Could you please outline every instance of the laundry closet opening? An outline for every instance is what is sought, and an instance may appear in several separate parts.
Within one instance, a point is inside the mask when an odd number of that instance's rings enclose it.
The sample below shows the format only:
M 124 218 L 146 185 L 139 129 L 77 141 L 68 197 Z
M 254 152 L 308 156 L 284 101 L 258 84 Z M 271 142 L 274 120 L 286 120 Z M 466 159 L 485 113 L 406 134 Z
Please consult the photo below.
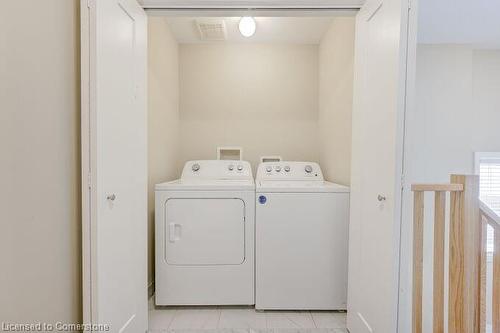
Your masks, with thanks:
M 155 262 L 154 253 L 155 184 L 178 179 L 185 163 L 192 160 L 217 160 L 219 147 L 228 147 L 233 151 L 241 148 L 242 159 L 249 162 L 254 175 L 263 157 L 279 157 L 284 161 L 307 161 L 319 163 L 326 180 L 348 186 L 350 182 L 351 136 L 355 18 L 356 11 L 214 11 L 162 11 L 149 11 L 148 37 L 148 111 L 149 181 L 149 271 L 150 294 L 154 293 Z M 241 19 L 248 16 L 254 20 L 255 30 L 251 36 L 246 36 L 248 27 L 241 27 Z

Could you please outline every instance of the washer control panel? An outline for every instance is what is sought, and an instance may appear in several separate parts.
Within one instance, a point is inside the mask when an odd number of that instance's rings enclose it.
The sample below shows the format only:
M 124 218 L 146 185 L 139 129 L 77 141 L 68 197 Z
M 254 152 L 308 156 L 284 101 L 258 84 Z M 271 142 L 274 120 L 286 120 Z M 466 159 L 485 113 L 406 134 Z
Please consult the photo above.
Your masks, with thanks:
M 314 162 L 305 162 L 283 161 L 278 162 L 264 162 L 259 165 L 256 180 L 319 180 L 323 181 L 324 179 L 320 166 Z
M 250 180 L 253 178 L 250 164 L 246 161 L 234 160 L 198 160 L 196 161 L 187 161 L 183 169 L 181 179 L 193 179 L 216 180 L 234 179 L 237 180 Z

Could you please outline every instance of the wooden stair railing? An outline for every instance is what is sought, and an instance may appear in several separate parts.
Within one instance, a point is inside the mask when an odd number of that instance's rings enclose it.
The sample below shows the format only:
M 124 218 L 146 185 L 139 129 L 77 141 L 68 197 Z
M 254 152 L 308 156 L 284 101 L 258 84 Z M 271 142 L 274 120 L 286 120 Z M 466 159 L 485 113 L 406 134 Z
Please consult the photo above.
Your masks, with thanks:
M 413 184 L 412 189 L 414 196 L 413 247 L 413 304 L 412 333 L 422 333 L 423 250 L 424 228 L 424 217 L 425 213 L 424 196 L 426 192 L 435 192 L 434 237 L 433 293 L 433 333 L 444 333 L 444 322 L 445 318 L 444 307 L 445 284 L 444 269 L 445 260 L 444 255 L 445 239 L 446 193 L 450 193 L 449 259 L 448 296 L 448 333 L 480 333 L 481 307 L 481 258 L 482 230 L 479 211 L 479 176 L 451 175 L 451 184 Z
M 491 297 L 492 305 L 492 328 L 491 332 L 500 332 L 500 218 L 499 214 L 491 209 L 487 202 L 480 201 L 482 236 L 481 263 L 481 315 L 480 322 L 481 328 L 480 333 L 486 332 L 486 309 L 487 297 Z M 493 244 L 494 248 L 493 257 L 493 279 L 491 296 L 486 294 L 486 279 L 487 257 L 487 228 L 489 224 L 493 231 Z

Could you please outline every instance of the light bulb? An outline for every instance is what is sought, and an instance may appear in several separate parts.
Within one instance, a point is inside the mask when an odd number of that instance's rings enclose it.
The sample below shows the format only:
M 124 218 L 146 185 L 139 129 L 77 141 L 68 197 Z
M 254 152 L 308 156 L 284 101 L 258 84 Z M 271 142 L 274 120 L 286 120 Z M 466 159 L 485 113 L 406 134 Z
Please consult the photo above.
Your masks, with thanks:
M 250 37 L 255 34 L 256 28 L 256 23 L 253 17 L 242 17 L 239 23 L 239 29 L 241 34 L 245 37 Z

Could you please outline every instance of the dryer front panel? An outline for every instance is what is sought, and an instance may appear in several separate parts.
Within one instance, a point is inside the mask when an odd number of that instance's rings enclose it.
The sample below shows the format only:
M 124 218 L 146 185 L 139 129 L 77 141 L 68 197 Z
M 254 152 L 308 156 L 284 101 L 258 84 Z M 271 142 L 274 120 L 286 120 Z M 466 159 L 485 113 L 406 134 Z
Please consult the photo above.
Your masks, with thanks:
M 190 266 L 211 265 L 241 265 L 245 260 L 245 204 L 243 200 L 236 198 L 169 198 L 165 204 L 165 260 L 170 265 Z

